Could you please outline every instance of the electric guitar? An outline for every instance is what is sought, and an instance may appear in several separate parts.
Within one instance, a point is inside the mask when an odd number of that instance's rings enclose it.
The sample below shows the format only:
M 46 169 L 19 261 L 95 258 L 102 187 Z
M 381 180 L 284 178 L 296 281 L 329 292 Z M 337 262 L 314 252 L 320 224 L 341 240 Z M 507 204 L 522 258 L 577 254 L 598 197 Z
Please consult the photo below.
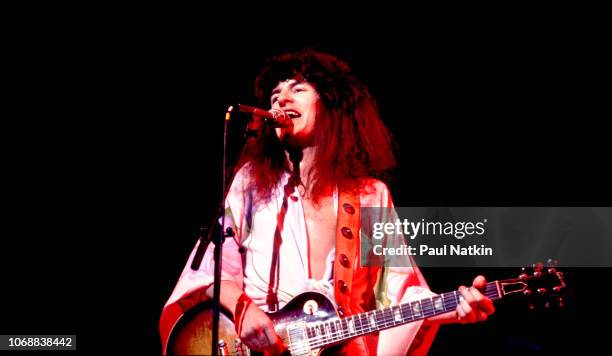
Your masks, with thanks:
M 316 356 L 322 351 L 356 337 L 416 321 L 455 310 L 463 298 L 457 290 L 428 298 L 344 317 L 339 317 L 334 303 L 321 293 L 315 292 L 306 292 L 295 297 L 277 312 L 268 314 L 275 326 L 275 331 L 279 335 L 290 355 L 305 355 Z M 231 314 L 224 310 L 219 316 L 219 342 L 212 343 L 212 310 L 209 301 L 197 305 L 182 317 L 172 331 L 164 355 L 212 355 L 212 347 L 218 347 L 218 355 L 254 355 L 240 340 L 236 334 Z M 494 281 L 486 284 L 483 294 L 494 301 L 510 295 L 534 295 L 553 297 L 562 305 L 560 294 L 566 287 L 563 274 L 553 267 L 547 268 L 535 264 L 532 272 L 524 268 L 518 278 Z

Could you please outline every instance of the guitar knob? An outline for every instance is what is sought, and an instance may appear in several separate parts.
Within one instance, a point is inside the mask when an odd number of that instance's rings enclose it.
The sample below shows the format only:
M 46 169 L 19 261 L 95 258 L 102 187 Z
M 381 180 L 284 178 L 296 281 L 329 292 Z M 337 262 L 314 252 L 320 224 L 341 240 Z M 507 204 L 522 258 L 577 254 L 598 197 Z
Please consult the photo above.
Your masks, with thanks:
M 560 292 L 562 288 L 559 286 L 555 286 L 554 288 L 553 286 L 553 291 L 557 293 L 558 293 Z
M 561 307 L 562 309 L 565 305 L 565 302 L 563 298 L 559 298 L 558 301 L 560 309 Z
M 541 271 L 538 270 L 533 273 L 534 277 L 541 277 L 542 274 Z
M 528 278 L 526 277 L 528 277 L 526 273 L 522 273 L 519 275 L 519 279 L 524 280 Z
M 543 263 L 539 262 L 537 263 L 532 266 L 535 271 L 541 271 L 543 269 L 544 265 Z
M 550 268 L 547 270 L 549 274 L 553 274 L 557 271 L 556 270 L 553 266 L 552 268 Z
M 530 311 L 535 311 L 536 308 L 534 304 L 530 304 L 529 303 L 528 308 Z
M 224 340 L 219 340 L 218 343 L 218 347 L 219 355 L 229 355 L 229 354 L 226 343 L 225 344 Z
M 541 288 L 537 289 L 538 294 L 542 295 L 546 293 L 546 288 Z
M 523 291 L 523 295 L 526 296 L 530 296 L 531 294 L 531 290 L 527 289 Z

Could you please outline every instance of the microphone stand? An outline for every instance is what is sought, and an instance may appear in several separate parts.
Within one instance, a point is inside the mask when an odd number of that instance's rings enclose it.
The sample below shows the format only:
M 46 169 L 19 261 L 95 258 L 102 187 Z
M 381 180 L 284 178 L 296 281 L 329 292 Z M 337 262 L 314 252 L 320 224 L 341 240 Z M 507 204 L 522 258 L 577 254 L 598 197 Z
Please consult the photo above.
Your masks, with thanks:
M 197 271 L 200 267 L 203 258 L 208 246 L 211 241 L 215 244 L 214 253 L 214 270 L 213 299 L 212 308 L 213 312 L 212 333 L 212 343 L 211 348 L 213 356 L 217 356 L 221 347 L 219 339 L 220 295 L 222 263 L 222 251 L 225 238 L 230 237 L 235 238 L 235 233 L 230 226 L 224 232 L 225 222 L 226 198 L 229 191 L 226 183 L 227 157 L 227 145 L 228 127 L 234 107 L 230 106 L 225 114 L 223 144 L 222 173 L 221 189 L 222 195 L 222 201 L 219 205 L 219 209 L 211 225 L 214 228 L 207 229 L 203 226 L 200 230 L 199 244 L 191 264 L 191 269 Z M 254 115 L 247 126 L 245 137 L 249 139 L 256 136 L 256 134 L 262 126 L 262 118 Z M 220 216 L 221 229 L 215 229 L 214 227 Z M 239 162 L 242 157 L 247 145 L 245 145 L 239 157 Z

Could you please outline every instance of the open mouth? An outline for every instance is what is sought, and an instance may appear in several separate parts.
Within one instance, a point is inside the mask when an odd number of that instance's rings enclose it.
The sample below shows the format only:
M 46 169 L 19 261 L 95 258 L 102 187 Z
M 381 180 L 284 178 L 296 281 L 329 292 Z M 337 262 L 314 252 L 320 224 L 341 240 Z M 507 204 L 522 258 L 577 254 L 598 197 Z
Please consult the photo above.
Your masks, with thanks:
M 299 117 L 302 115 L 296 111 L 292 110 L 285 110 L 284 112 L 288 115 L 290 119 L 294 119 Z

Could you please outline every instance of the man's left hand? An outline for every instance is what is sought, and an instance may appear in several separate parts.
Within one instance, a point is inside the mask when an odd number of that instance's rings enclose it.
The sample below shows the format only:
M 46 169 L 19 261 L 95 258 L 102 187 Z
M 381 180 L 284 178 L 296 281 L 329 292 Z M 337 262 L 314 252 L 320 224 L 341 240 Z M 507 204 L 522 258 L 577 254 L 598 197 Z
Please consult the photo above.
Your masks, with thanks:
M 462 295 L 463 299 L 456 309 L 459 323 L 472 323 L 486 320 L 488 316 L 494 313 L 495 309 L 492 301 L 480 292 L 485 290 L 486 280 L 483 276 L 479 275 L 473 281 L 472 287 L 468 288 L 464 286 L 459 286 L 459 291 Z

